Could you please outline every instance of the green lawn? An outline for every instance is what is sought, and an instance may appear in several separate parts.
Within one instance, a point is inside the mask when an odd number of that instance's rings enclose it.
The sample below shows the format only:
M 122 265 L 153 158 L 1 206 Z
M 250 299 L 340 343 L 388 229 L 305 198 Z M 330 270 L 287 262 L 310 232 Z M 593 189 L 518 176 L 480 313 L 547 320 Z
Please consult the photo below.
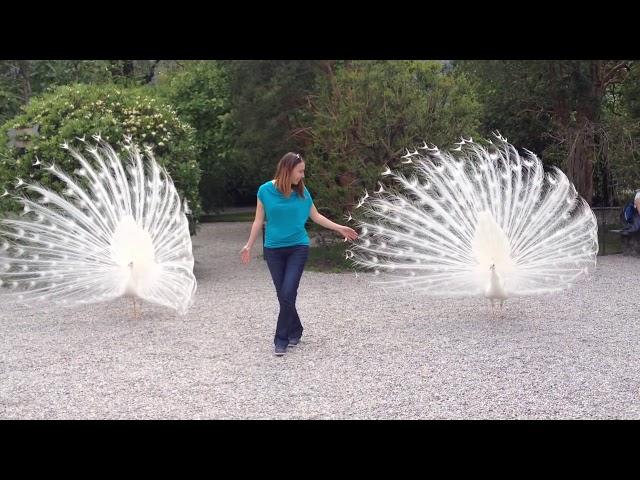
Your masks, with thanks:
M 333 273 L 352 272 L 353 268 L 350 263 L 345 258 L 345 251 L 348 244 L 344 243 L 340 243 L 332 246 L 323 246 L 311 247 L 309 251 L 309 257 L 306 265 L 306 269 L 313 271 L 329 272 Z

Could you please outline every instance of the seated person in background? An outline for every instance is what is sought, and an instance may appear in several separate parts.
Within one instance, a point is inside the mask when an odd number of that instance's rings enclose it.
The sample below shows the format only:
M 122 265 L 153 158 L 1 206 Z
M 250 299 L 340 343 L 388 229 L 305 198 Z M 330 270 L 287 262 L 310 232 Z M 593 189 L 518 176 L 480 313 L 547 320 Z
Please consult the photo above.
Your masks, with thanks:
M 634 200 L 634 204 L 633 213 L 631 220 L 627 226 L 623 230 L 620 234 L 626 235 L 631 233 L 640 231 L 640 191 L 638 191 L 635 196 Z

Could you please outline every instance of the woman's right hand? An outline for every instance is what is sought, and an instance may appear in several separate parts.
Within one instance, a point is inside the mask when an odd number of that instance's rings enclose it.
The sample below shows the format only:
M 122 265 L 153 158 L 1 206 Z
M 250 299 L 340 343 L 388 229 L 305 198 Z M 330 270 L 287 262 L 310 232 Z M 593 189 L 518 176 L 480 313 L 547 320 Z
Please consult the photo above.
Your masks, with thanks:
M 244 264 L 248 264 L 250 260 L 250 254 L 251 250 L 249 246 L 245 245 L 240 252 L 241 259 Z
M 340 225 L 338 229 L 337 230 L 339 234 L 343 237 L 344 237 L 345 241 L 350 240 L 352 241 L 358 238 L 358 233 L 354 230 L 351 228 L 347 226 Z

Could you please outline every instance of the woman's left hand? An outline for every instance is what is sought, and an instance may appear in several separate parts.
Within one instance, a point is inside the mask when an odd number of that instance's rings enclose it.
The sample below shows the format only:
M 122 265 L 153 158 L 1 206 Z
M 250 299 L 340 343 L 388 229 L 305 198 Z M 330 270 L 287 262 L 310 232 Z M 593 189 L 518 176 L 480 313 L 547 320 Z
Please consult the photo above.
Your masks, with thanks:
M 340 235 L 345 238 L 345 241 L 348 240 L 354 241 L 358 236 L 358 233 L 353 229 L 349 227 L 341 225 L 337 230 Z

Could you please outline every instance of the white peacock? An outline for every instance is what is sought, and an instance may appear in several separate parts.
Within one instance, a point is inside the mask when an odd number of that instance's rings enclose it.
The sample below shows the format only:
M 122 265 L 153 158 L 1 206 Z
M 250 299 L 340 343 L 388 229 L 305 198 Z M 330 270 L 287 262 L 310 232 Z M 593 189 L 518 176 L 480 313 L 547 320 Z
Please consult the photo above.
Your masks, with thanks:
M 500 135 L 496 134 L 497 141 L 485 147 L 463 139 L 454 150 L 458 157 L 426 144 L 403 157 L 413 172 L 408 175 L 385 170 L 382 176 L 395 184 L 388 187 L 379 182 L 379 189 L 370 195 L 366 191 L 353 213 L 361 232 L 354 245 L 346 254 L 356 266 L 374 270 L 380 280 L 375 282 L 386 288 L 412 288 L 434 295 L 461 296 L 484 295 L 493 306 L 497 300 L 501 305 L 510 296 L 555 292 L 569 287 L 595 268 L 598 246 L 596 218 L 586 201 L 581 197 L 562 171 L 554 167 L 545 172 L 541 161 L 530 151 L 524 158 Z
M 45 168 L 65 185 L 60 195 L 42 185 L 26 183 L 19 178 L 16 187 L 21 192 L 33 192 L 37 198 L 33 199 L 23 193 L 15 197 L 24 207 L 21 217 L 0 219 L 0 285 L 0 292 L 26 304 L 48 302 L 63 305 L 77 305 L 111 300 L 121 296 L 133 296 L 135 316 L 135 299 L 140 298 L 175 310 L 180 314 L 185 314 L 193 299 L 197 286 L 193 271 L 194 261 L 186 211 L 168 173 L 158 165 L 151 150 L 147 147 L 145 163 L 137 146 L 125 137 L 125 148 L 130 153 L 125 166 L 115 151 L 98 136 L 94 136 L 98 144 L 87 149 L 94 161 L 90 161 L 66 144 L 61 145 L 81 164 L 74 179 L 53 164 Z

